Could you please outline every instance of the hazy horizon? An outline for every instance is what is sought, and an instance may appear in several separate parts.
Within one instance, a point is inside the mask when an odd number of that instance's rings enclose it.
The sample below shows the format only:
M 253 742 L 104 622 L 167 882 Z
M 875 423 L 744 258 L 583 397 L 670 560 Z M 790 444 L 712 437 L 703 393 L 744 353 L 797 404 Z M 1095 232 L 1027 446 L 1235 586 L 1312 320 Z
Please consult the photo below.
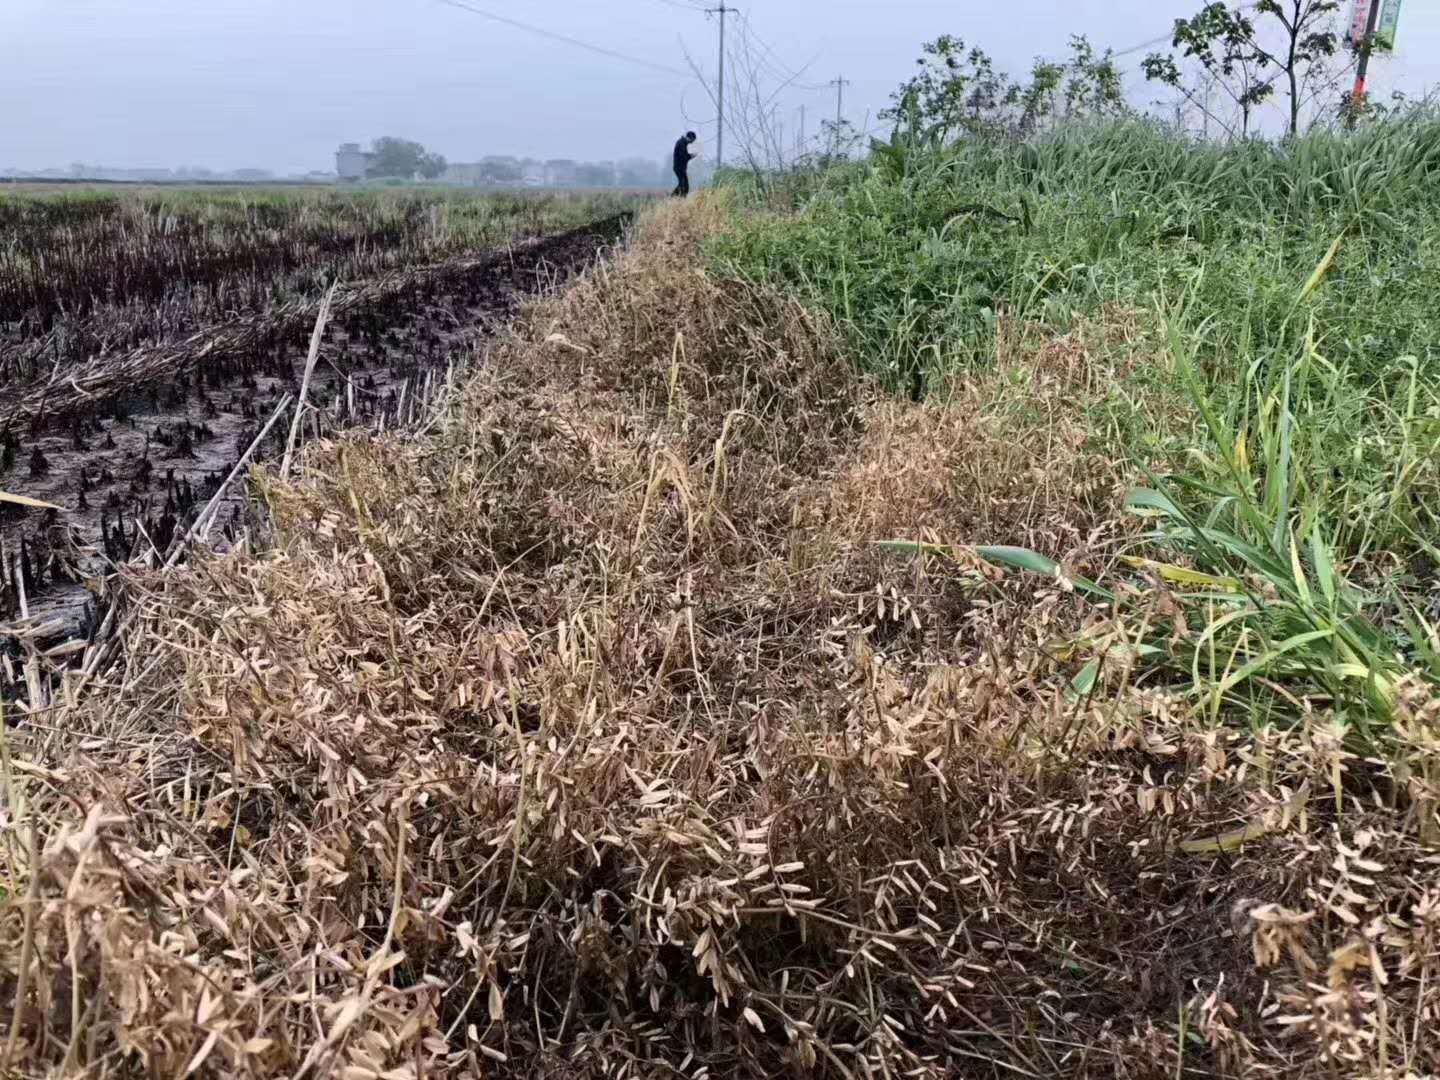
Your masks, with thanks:
M 476 6 L 649 62 L 647 67 L 526 32 L 432 0 L 311 0 L 304 4 L 263 0 L 128 0 L 122 6 L 95 0 L 10 0 L 0 18 L 0 97 L 10 104 L 0 122 L 0 167 L 31 171 L 80 163 L 118 168 L 266 168 L 282 175 L 332 169 L 335 147 L 391 134 L 417 140 L 453 161 L 470 162 L 491 154 L 584 160 L 659 159 L 687 126 L 700 130 L 707 151 L 713 152 L 713 109 L 701 84 L 685 75 L 687 49 L 709 76 L 714 66 L 717 28 L 698 0 L 616 0 L 611 6 L 556 0 L 540 9 L 514 0 L 473 0 Z M 784 66 L 804 73 L 779 99 L 789 126 L 804 104 L 810 133 L 835 112 L 835 90 L 822 84 L 844 74 L 846 119 L 871 123 L 895 86 L 912 71 L 922 43 L 948 31 L 988 50 L 1003 69 L 1019 76 L 1037 55 L 1062 56 L 1071 33 L 1085 33 L 1098 48 L 1127 49 L 1165 34 L 1174 18 L 1194 12 L 1201 0 L 1078 0 L 1059 12 L 1053 2 L 1026 0 L 964 12 L 945 0 L 906 0 L 881 10 L 857 0 L 775 0 L 744 5 L 742 15 Z M 1397 86 L 1417 95 L 1440 78 L 1440 11 L 1409 0 L 1401 18 L 1398 52 L 1373 64 L 1372 91 L 1382 97 Z M 1143 51 L 1121 59 L 1136 104 L 1157 96 L 1136 73 Z

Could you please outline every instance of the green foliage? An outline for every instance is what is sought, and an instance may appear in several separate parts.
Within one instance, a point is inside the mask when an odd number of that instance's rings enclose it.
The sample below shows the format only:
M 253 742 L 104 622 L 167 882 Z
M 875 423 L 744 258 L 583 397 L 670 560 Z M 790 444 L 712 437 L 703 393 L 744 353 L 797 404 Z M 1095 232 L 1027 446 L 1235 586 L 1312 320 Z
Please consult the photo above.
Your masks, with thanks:
M 922 47 L 924 55 L 916 62 L 921 70 L 892 95 L 893 106 L 881 116 L 946 137 L 985 135 L 1031 136 L 1056 121 L 1120 115 L 1127 111 L 1120 75 L 1108 52 L 1098 55 L 1085 36 L 1071 37 L 1071 57 L 1062 63 L 1037 57 L 1028 81 L 1017 81 L 995 67 L 993 59 L 981 49 L 967 46 L 964 40 L 952 35 L 943 35 Z
M 1107 615 L 1061 651 L 1089 659 L 1074 681 L 1075 692 L 1088 695 L 1102 678 L 1162 690 L 1207 723 L 1235 717 L 1255 725 L 1293 722 L 1328 711 L 1358 749 L 1371 752 L 1385 748 L 1400 697 L 1408 685 L 1440 689 L 1440 638 L 1432 621 L 1398 590 L 1358 584 L 1346 569 L 1357 566 L 1344 512 L 1312 481 L 1328 468 L 1323 445 L 1304 431 L 1317 408 L 1331 408 L 1324 377 L 1313 386 L 1316 369 L 1325 367 L 1312 342 L 1299 360 L 1248 379 L 1255 431 L 1237 427 L 1211 396 L 1178 330 L 1171 343 L 1215 452 L 1198 454 L 1199 467 L 1130 493 L 1126 509 L 1153 522 L 1154 530 L 1141 539 L 1145 555 L 1122 555 L 1108 587 L 1075 575 L 1041 554 L 1017 548 L 974 548 L 974 554 L 996 565 L 1057 580 L 1102 606 Z M 893 540 L 881 546 L 905 555 L 953 557 L 955 549 Z M 1395 477 L 1389 491 L 1398 499 L 1416 493 L 1408 466 Z
M 1180 54 L 1179 61 L 1174 54 L 1152 53 L 1141 64 L 1146 77 L 1183 92 L 1194 101 L 1198 99 L 1185 85 L 1182 61 L 1194 61 L 1207 78 L 1222 89 L 1239 109 L 1242 119 L 1239 135 L 1248 135 L 1253 111 L 1275 95 L 1277 79 L 1284 78 L 1288 94 L 1288 134 L 1297 135 L 1306 92 L 1340 48 L 1334 24 L 1340 0 L 1262 0 L 1250 6 L 1262 20 L 1258 25 L 1243 6 L 1230 9 L 1216 0 L 1188 19 L 1176 20 L 1172 45 Z M 1273 38 L 1281 43 L 1277 49 L 1266 43 Z
M 1314 266 L 1337 233 L 1349 236 L 1333 284 L 1317 301 L 1317 322 L 1331 352 L 1366 380 L 1399 355 L 1416 354 L 1428 371 L 1439 327 L 1425 282 L 1440 253 L 1436 206 L 1440 203 L 1440 122 L 1415 120 L 1369 127 L 1351 136 L 1322 131 L 1281 147 L 1252 141 L 1229 146 L 1199 144 L 1143 122 L 1074 127 L 1024 146 L 974 139 L 948 145 L 933 127 L 904 124 L 861 165 L 790 178 L 787 200 L 800 214 L 754 218 L 714 246 L 714 255 L 741 276 L 787 282 L 832 314 L 854 340 L 863 365 L 894 385 L 905 386 L 915 370 L 939 371 L 989 355 L 997 312 L 1059 326 L 1113 303 L 1139 309 L 1197 287 L 1215 318 L 1206 330 L 1206 358 L 1295 345 L 1280 329 L 1294 287 L 1293 266 Z
M 373 177 L 413 178 L 417 175 L 426 179 L 438 178 L 447 168 L 447 160 L 441 155 L 429 152 L 420 143 L 391 136 L 386 136 L 375 140 L 372 146 L 373 157 L 368 168 L 368 174 Z
M 1170 343 L 1214 452 L 1193 455 L 1191 468 L 1171 476 L 1167 491 L 1136 491 L 1128 507 L 1157 522 L 1150 540 L 1210 575 L 1200 588 L 1177 588 L 1166 596 L 1174 621 L 1151 641 L 1150 662 L 1188 676 L 1193 703 L 1217 719 L 1225 707 L 1241 706 L 1253 717 L 1293 716 L 1295 702 L 1320 701 L 1365 744 L 1374 745 L 1392 721 L 1397 692 L 1407 675 L 1440 681 L 1440 665 L 1434 664 L 1433 633 L 1413 634 L 1425 617 L 1395 590 L 1386 589 L 1365 562 L 1366 542 L 1354 531 L 1355 511 L 1332 481 L 1334 421 L 1345 380 L 1319 353 L 1309 332 L 1298 360 L 1251 371 L 1245 386 L 1248 407 L 1227 412 L 1208 390 L 1182 333 L 1175 327 Z M 1434 483 L 1434 474 L 1421 483 L 1414 459 L 1405 454 L 1399 471 L 1382 477 L 1391 510 Z M 1296 318 L 1331 268 L 1328 255 L 1301 291 L 1295 310 Z M 1347 572 L 1347 568 L 1373 578 L 1362 587 Z M 1153 601 L 1153 587 L 1138 594 Z
M 896 389 L 915 390 L 994 357 L 1002 324 L 1065 331 L 1122 310 L 1141 324 L 1145 345 L 1128 344 L 1125 382 L 1087 402 L 1099 437 L 1155 479 L 1129 503 L 1155 526 L 1098 584 L 1063 571 L 1064 582 L 1105 606 L 1108 616 L 1080 645 L 1092 664 L 1080 681 L 1092 686 L 1114 665 L 1182 697 L 1197 714 L 1269 721 L 1296 717 L 1307 708 L 1331 712 L 1365 745 L 1381 742 L 1407 679 L 1440 680 L 1433 567 L 1440 559 L 1440 321 L 1433 299 L 1433 267 L 1440 263 L 1440 120 L 1416 112 L 1349 133 L 1325 130 L 1281 143 L 1202 144 L 1142 122 L 1074 126 L 1028 143 L 976 138 L 955 142 L 933 124 L 901 123 L 863 165 L 795 177 L 788 190 L 798 213 L 753 213 L 711 251 L 732 273 L 786 284 L 829 313 L 850 337 L 860 364 Z M 1000 565 L 1055 577 L 1062 569 L 1030 552 L 987 547 L 974 553 Z

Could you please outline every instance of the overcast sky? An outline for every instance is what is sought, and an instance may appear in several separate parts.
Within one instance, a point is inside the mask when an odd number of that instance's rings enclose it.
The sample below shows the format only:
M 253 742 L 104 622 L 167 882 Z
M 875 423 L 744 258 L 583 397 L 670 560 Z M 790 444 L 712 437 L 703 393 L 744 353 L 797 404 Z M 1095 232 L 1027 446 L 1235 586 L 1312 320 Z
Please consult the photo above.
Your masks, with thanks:
M 0 168 L 38 169 L 80 161 L 117 166 L 269 167 L 284 172 L 332 168 L 335 145 L 391 133 L 413 138 L 459 162 L 499 153 L 588 159 L 659 158 L 685 126 L 698 126 L 706 142 L 713 141 L 712 109 L 699 85 L 676 75 L 575 48 L 430 0 L 0 0 Z M 1201 6 L 1197 0 L 742 0 L 743 15 L 781 60 L 818 85 L 842 73 L 848 80 L 845 115 L 858 123 L 882 107 L 894 86 L 909 74 L 921 43 L 947 31 L 988 49 L 1006 69 L 1019 74 L 1036 54 L 1060 55 L 1071 32 L 1086 32 L 1097 45 L 1124 49 L 1165 33 L 1173 19 Z M 717 29 L 695 0 L 473 0 L 474 5 L 677 70 L 686 68 L 681 38 L 708 67 L 713 67 Z M 1398 85 L 1415 93 L 1440 82 L 1440 8 L 1430 0 L 1406 0 L 1399 28 L 1399 53 L 1376 64 L 1374 87 L 1381 94 Z M 819 114 L 834 115 L 835 93 L 822 89 L 786 93 L 792 123 L 805 102 L 812 134 Z

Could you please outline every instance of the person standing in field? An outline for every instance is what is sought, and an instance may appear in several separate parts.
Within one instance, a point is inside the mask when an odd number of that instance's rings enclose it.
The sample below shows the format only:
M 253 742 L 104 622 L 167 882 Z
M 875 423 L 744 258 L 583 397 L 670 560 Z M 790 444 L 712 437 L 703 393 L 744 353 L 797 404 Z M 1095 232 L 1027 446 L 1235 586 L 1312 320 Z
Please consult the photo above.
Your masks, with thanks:
M 673 153 L 673 167 L 678 183 L 672 194 L 679 197 L 687 197 L 690 191 L 688 172 L 689 162 L 699 154 L 691 154 L 690 148 L 697 138 L 696 132 L 689 131 L 676 142 Z

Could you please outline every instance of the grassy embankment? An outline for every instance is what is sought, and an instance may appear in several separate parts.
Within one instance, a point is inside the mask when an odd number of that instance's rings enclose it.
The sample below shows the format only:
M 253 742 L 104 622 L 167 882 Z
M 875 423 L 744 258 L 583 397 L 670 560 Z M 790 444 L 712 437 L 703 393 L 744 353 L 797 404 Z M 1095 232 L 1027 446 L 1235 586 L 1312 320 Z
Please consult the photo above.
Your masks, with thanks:
M 1421 1075 L 1435 1070 L 1440 898 L 1434 883 L 1440 709 L 1421 578 L 1433 534 L 1436 369 L 1419 267 L 1433 266 L 1432 132 L 1300 144 L 1285 161 L 1258 150 L 1187 149 L 1135 130 L 1074 136 L 1032 152 L 971 149 L 821 177 L 798 210 L 758 215 L 721 196 L 651 213 L 626 255 L 530 313 L 420 435 L 312 444 L 289 481 L 261 472 L 256 487 L 274 521 L 273 543 L 133 580 L 125 660 L 46 725 L 12 735 L 1 979 L 19 1003 L 6 1056 L 23 1067 L 257 1075 L 651 1075 L 1000 1076 Z M 1413 196 L 1351 206 L 1339 177 L 1386 172 Z M 857 363 L 903 389 L 923 364 L 927 400 L 914 404 L 854 375 Z
M 1123 461 L 1140 488 L 1131 507 L 1154 519 L 1159 546 L 1213 576 L 1160 571 L 1196 632 L 1194 639 L 1141 642 L 1150 662 L 1168 664 L 1219 712 L 1241 704 L 1253 723 L 1284 718 L 1294 710 L 1263 681 L 1293 677 L 1334 705 L 1361 741 L 1384 740 L 1398 681 L 1414 666 L 1440 677 L 1430 620 L 1440 609 L 1440 319 L 1433 300 L 1440 258 L 1440 122 L 1413 121 L 1376 127 L 1357 135 L 1319 134 L 1290 145 L 1201 146 L 1137 124 L 1078 131 L 1024 149 L 974 143 L 942 152 L 897 142 L 868 165 L 799 180 L 804 213 L 755 217 L 713 245 L 723 264 L 750 279 L 785 282 L 843 326 L 860 363 L 893 387 L 944 396 L 952 381 L 1027 373 L 1037 342 L 1063 336 L 1090 351 L 1092 368 L 1067 407 L 1083 411 L 1086 446 Z M 967 533 L 963 542 L 1010 543 L 1006 537 Z

